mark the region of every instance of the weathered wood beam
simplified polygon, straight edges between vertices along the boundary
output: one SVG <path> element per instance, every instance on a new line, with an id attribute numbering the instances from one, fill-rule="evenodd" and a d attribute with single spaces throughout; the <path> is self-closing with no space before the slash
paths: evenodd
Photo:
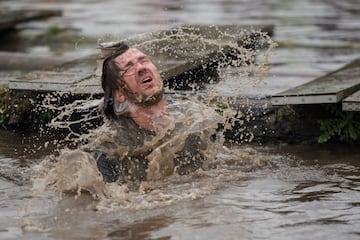
<path id="1" fill-rule="evenodd" d="M 241 47 L 246 48 L 257 48 L 265 46 L 270 43 L 263 41 L 263 38 L 256 31 L 244 30 L 243 26 L 232 25 L 222 26 L 199 26 L 184 26 L 172 29 L 138 35 L 129 39 L 125 39 L 131 46 L 135 46 L 151 56 L 155 64 L 159 69 L 162 76 L 166 84 L 174 86 L 179 85 L 183 85 L 182 79 L 178 80 L 176 77 L 182 74 L 194 72 L 207 68 L 206 73 L 211 73 L 211 68 L 215 69 L 220 61 L 227 65 L 231 63 L 225 61 L 227 57 L 234 57 L 234 49 Z M 59 70 L 51 73 L 47 71 L 42 74 L 38 72 L 34 74 L 36 77 L 27 77 L 9 82 L 9 89 L 15 89 L 49 91 L 65 91 L 69 90 L 73 93 L 79 93 L 96 94 L 102 92 L 100 85 L 100 78 L 102 66 L 102 59 L 93 60 L 80 68 L 87 69 L 80 71 L 78 66 L 75 71 L 75 65 L 79 65 L 80 63 L 71 62 L 71 64 L 66 64 Z M 116 48 L 117 42 L 113 43 L 107 43 L 101 47 L 103 58 L 112 52 Z M 55 84 L 51 78 L 52 76 L 59 81 Z M 195 79 L 197 85 L 201 80 Z M 98 70 L 95 71 L 97 65 Z M 63 77 L 60 76 L 64 73 Z"/>
<path id="2" fill-rule="evenodd" d="M 29 21 L 55 16 L 61 16 L 63 11 L 59 10 L 55 10 L 33 9 L 2 9 L 0 12 L 0 31 L 4 31 L 9 30 L 15 28 L 17 24 Z"/>
<path id="3" fill-rule="evenodd" d="M 74 90 L 74 86 L 78 83 L 93 76 L 93 74 L 82 73 L 76 72 L 77 73 L 68 72 L 46 71 L 34 71 L 25 75 L 24 78 L 12 80 L 9 83 L 9 88 L 16 90 L 26 90 L 49 91 L 54 91 L 71 92 Z M 46 82 L 42 81 L 46 78 Z"/>
<path id="4" fill-rule="evenodd" d="M 67 57 L 45 56 L 38 56 L 33 54 L 16 52 L 8 52 L 0 51 L 0 70 L 10 70 L 14 69 L 19 70 L 38 70 L 51 69 L 55 67 L 63 64 L 73 60 Z"/>
<path id="5" fill-rule="evenodd" d="M 357 59 L 352 62 L 337 70 L 326 75 L 309 82 L 283 92 L 273 95 L 271 101 L 273 105 L 284 105 L 307 104 L 337 103 L 360 89 L 360 59 Z"/>
<path id="6" fill-rule="evenodd" d="M 343 100 L 342 105 L 342 110 L 345 111 L 360 111 L 360 90 L 356 92 Z"/>

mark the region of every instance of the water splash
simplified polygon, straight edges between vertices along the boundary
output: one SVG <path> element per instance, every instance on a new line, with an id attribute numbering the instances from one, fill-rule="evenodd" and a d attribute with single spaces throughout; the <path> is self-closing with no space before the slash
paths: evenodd
<path id="1" fill-rule="evenodd" d="M 226 148 L 221 141 L 214 141 L 209 138 L 208 145 L 204 152 L 207 156 L 207 160 L 200 168 L 185 175 L 180 175 L 174 172 L 173 156 L 184 146 L 186 138 L 190 134 L 208 130 L 215 130 L 219 115 L 214 119 L 209 118 L 208 108 L 202 110 L 198 109 L 190 109 L 189 114 L 180 118 L 178 114 L 175 122 L 185 126 L 176 130 L 173 125 L 164 131 L 162 136 L 145 143 L 142 149 L 135 149 L 135 151 L 146 151 L 154 149 L 147 157 L 149 164 L 147 171 L 148 181 L 136 182 L 130 181 L 124 184 L 114 183 L 104 183 L 95 163 L 95 159 L 87 152 L 80 150 L 63 150 L 59 157 L 55 157 L 41 163 L 33 174 L 34 180 L 34 189 L 38 192 L 49 190 L 61 193 L 62 196 L 74 196 L 78 199 L 85 191 L 98 201 L 95 208 L 102 211 L 111 211 L 117 209 L 149 209 L 168 205 L 183 200 L 193 200 L 205 197 L 230 182 L 244 178 L 244 173 L 271 165 L 271 159 L 251 148 Z M 112 138 L 105 129 L 98 130 L 99 136 L 96 140 L 116 141 L 116 137 Z M 120 145 L 117 150 L 121 151 L 125 156 L 129 153 L 128 149 L 124 150 L 125 146 Z M 172 169 L 170 173 L 162 169 Z M 164 143 L 163 138 L 168 138 Z"/>
<path id="2" fill-rule="evenodd" d="M 233 106 L 239 105 L 237 99 L 247 93 L 241 92 L 242 86 L 249 83 L 254 87 L 260 84 L 266 84 L 264 80 L 270 68 L 269 60 L 272 50 L 276 47 L 276 43 L 264 32 L 252 29 L 242 29 L 235 25 L 217 26 L 196 26 L 190 25 L 175 28 L 165 31 L 141 34 L 124 40 L 131 45 L 138 48 L 152 57 L 153 61 L 160 71 L 167 87 L 167 95 L 195 96 L 207 105 L 215 107 L 229 118 L 224 129 L 234 129 L 234 122 L 242 122 L 246 123 L 253 114 L 251 110 L 251 103 L 245 99 L 242 103 L 243 108 L 234 110 Z M 100 102 L 99 95 L 95 95 L 76 99 L 74 95 L 66 93 L 61 96 L 56 92 L 57 96 L 51 95 L 43 100 L 43 107 L 50 109 L 58 114 L 54 117 L 49 125 L 50 129 L 61 129 L 70 133 L 65 136 L 65 141 L 74 144 L 74 138 L 80 139 L 80 143 L 87 139 L 88 130 L 97 127 L 103 123 L 96 108 Z M 225 93 L 219 80 L 219 72 L 223 72 L 227 69 L 233 69 L 231 79 L 235 81 L 230 87 L 238 90 L 232 89 L 231 95 Z M 112 54 L 118 41 L 102 43 L 102 57 Z M 248 130 L 247 136 L 239 137 L 238 142 L 250 142 L 254 138 Z M 100 76 L 102 60 L 99 59 L 97 73 Z M 175 71 L 182 74 L 174 75 Z M 84 87 L 79 84 L 79 88 Z M 241 123 L 240 127 L 245 125 Z"/>
<path id="3" fill-rule="evenodd" d="M 253 30 L 244 30 L 236 33 L 215 27 L 205 35 L 193 34 L 201 28 L 186 28 L 161 34 L 139 35 L 136 41 L 127 41 L 152 56 L 157 54 L 153 61 L 162 69 L 168 56 L 180 62 L 189 57 L 215 49 L 220 57 L 215 61 L 208 61 L 193 71 L 189 71 L 179 79 L 171 76 L 168 80 L 167 98 L 175 102 L 177 107 L 182 107 L 182 100 L 186 99 L 199 107 L 193 109 L 189 108 L 184 113 L 174 112 L 173 122 L 160 132 L 158 136 L 148 141 L 140 148 L 131 149 L 118 143 L 118 136 L 104 125 L 87 127 L 85 123 L 99 120 L 97 105 L 101 100 L 91 97 L 73 101 L 68 104 L 56 105 L 58 97 L 50 94 L 44 101 L 44 106 L 60 113 L 50 122 L 49 127 L 57 129 L 67 129 L 70 134 L 66 135 L 66 141 L 76 142 L 74 150 L 65 149 L 56 157 L 45 160 L 34 171 L 34 187 L 45 191 L 48 187 L 63 194 L 71 193 L 79 196 L 84 191 L 88 192 L 96 199 L 100 200 L 97 206 L 100 209 L 111 209 L 115 206 L 129 208 L 150 208 L 165 204 L 170 204 L 180 199 L 195 199 L 200 198 L 212 192 L 229 181 L 243 177 L 242 172 L 269 165 L 272 160 L 250 148 L 242 148 L 230 149 L 225 146 L 224 132 L 233 129 L 235 122 L 246 130 L 246 123 L 252 121 L 251 112 L 241 112 L 230 107 L 235 97 L 221 96 L 221 93 L 210 87 L 217 84 L 217 79 L 205 77 L 206 84 L 201 83 L 199 72 L 203 75 L 210 71 L 228 68 L 236 68 L 240 87 L 244 78 L 252 80 L 255 86 L 263 81 L 269 69 L 268 61 L 271 51 L 276 45 L 267 34 Z M 84 150 L 78 143 L 90 143 L 87 147 L 105 140 L 117 146 L 116 150 L 125 156 L 131 153 L 151 152 L 145 156 L 149 166 L 147 171 L 148 181 L 126 183 L 121 185 L 117 183 L 105 184 L 102 179 L 92 155 Z M 186 145 L 185 138 L 194 133 L 199 135 L 201 140 L 207 136 L 206 147 L 202 151 L 207 160 L 202 167 L 185 176 L 181 176 L 175 173 L 173 160 L 179 150 Z M 84 114 L 74 120 L 74 109 L 86 109 Z M 241 139 L 251 143 L 253 136 L 245 132 Z M 184 87 L 183 80 L 191 91 L 173 91 Z M 80 126 L 84 131 L 75 130 L 74 126 Z M 211 136 L 218 136 L 217 141 L 212 140 Z"/>

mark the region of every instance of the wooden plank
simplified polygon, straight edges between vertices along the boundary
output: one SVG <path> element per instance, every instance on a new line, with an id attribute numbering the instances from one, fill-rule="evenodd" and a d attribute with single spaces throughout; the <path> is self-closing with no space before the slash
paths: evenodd
<path id="1" fill-rule="evenodd" d="M 156 55 L 152 57 L 152 59 L 158 68 L 161 75 L 165 83 L 169 79 L 173 77 L 177 76 L 185 72 L 190 71 L 195 68 L 201 67 L 203 64 L 226 55 L 232 48 L 225 47 L 216 52 L 216 50 L 210 51 L 211 50 L 201 52 L 201 54 L 193 54 L 198 55 L 197 57 L 184 55 L 171 62 L 166 54 L 162 55 Z M 102 93 L 101 83 L 100 76 L 95 75 L 90 78 L 79 81 L 73 89 L 73 92 L 80 93 Z M 139 47 L 146 53 L 146 49 Z M 157 48 L 153 46 L 152 50 Z"/>
<path id="2" fill-rule="evenodd" d="M 203 55 L 199 55 L 198 57 L 190 56 L 184 56 L 174 61 L 169 61 L 167 57 L 163 55 L 155 55 L 152 59 L 158 68 L 161 75 L 165 83 L 171 78 L 179 75 L 185 72 L 190 71 L 195 68 L 197 68 L 210 61 L 221 57 L 231 49 L 227 47 L 222 49 L 219 51 L 214 51 L 202 52 Z M 79 81 L 73 89 L 73 92 L 80 93 L 102 93 L 102 90 L 100 82 L 100 76 L 95 74 L 93 77 Z"/>
<path id="3" fill-rule="evenodd" d="M 53 16 L 59 16 L 63 13 L 62 12 L 61 10 L 54 10 L 32 9 L 6 9 L 6 8 L 0 10 L 0 31 L 3 31 L 15 28 L 17 24 L 24 22 L 30 21 Z"/>
<path id="4" fill-rule="evenodd" d="M 11 80 L 15 80 L 15 79 L 23 74 L 22 72 L 11 70 L 13 71 L 0 71 L 0 87 L 8 87 L 8 85 Z"/>
<path id="5" fill-rule="evenodd" d="M 206 67 L 206 64 L 213 64 L 212 67 L 222 62 L 223 66 L 230 65 L 225 59 L 231 55 L 233 50 L 240 47 L 256 49 L 267 47 L 270 39 L 262 37 L 257 30 L 261 31 L 269 36 L 273 33 L 273 25 L 248 26 L 229 24 L 231 25 L 186 25 L 167 30 L 143 34 L 135 37 L 117 42 L 111 42 L 99 43 L 103 59 L 114 52 L 118 43 L 124 41 L 130 45 L 138 48 L 150 56 L 151 56 L 155 64 L 159 69 L 166 84 L 168 80 L 179 75 L 202 67 Z M 101 75 L 102 66 L 102 62 L 99 62 L 97 74 Z"/>
<path id="6" fill-rule="evenodd" d="M 217 62 L 226 60 L 226 56 L 231 55 L 233 49 L 244 43 L 242 38 L 252 39 L 246 43 L 251 45 L 250 47 L 259 47 L 264 46 L 269 43 L 259 41 L 262 37 L 250 35 L 257 33 L 252 31 L 243 31 L 241 26 L 232 25 L 226 26 L 190 26 L 188 25 L 168 30 L 143 34 L 124 40 L 130 45 L 138 48 L 150 56 L 159 70 L 166 84 L 168 80 L 187 72 L 211 66 L 214 67 Z M 9 86 L 12 89 L 23 89 L 47 91 L 70 91 L 76 93 L 102 93 L 100 78 L 103 59 L 94 59 L 89 57 L 88 61 L 78 62 L 73 62 L 66 64 L 58 72 L 38 71 L 34 73 L 36 77 L 27 77 L 14 81 L 10 81 Z M 101 46 L 102 54 L 102 58 L 114 51 L 116 43 L 106 43 Z M 89 69 L 95 70 L 97 65 L 97 69 L 94 73 Z M 85 73 L 80 69 L 85 69 Z"/>
<path id="7" fill-rule="evenodd" d="M 267 33 L 270 37 L 273 32 L 274 25 L 247 26 L 231 24 L 229 25 L 184 25 L 167 30 L 163 30 L 141 34 L 133 37 L 114 42 L 103 42 L 98 45 L 102 51 L 104 58 L 110 54 L 115 50 L 118 43 L 124 41 L 132 45 L 139 47 L 151 44 L 163 45 L 163 46 L 169 48 L 168 40 L 188 40 L 194 43 L 212 43 L 215 45 L 226 45 L 230 43 L 235 43 L 246 38 L 249 44 L 266 44 L 259 41 L 258 33 L 252 30 L 258 30 Z M 174 44 L 170 47 L 176 48 L 178 47 Z M 198 48 L 200 46 L 191 46 L 194 48 Z M 165 45 L 162 44 L 167 40 Z"/>
<path id="8" fill-rule="evenodd" d="M 10 52 L 0 51 L 0 70 L 4 69 L 9 70 L 13 69 L 16 70 L 44 70 L 54 68 L 55 66 L 59 66 L 63 64 L 72 60 L 68 57 L 46 56 L 38 56 L 31 53 Z"/>
<path id="9" fill-rule="evenodd" d="M 343 100 L 342 105 L 343 112 L 344 111 L 360 111 L 360 90 L 356 92 Z"/>
<path id="10" fill-rule="evenodd" d="M 360 89 L 360 59 L 357 59 L 349 64 L 333 72 L 309 82 L 272 96 L 271 101 L 273 105 L 310 104 L 333 103 L 339 102 L 356 91 Z"/>
<path id="11" fill-rule="evenodd" d="M 101 94 L 103 91 L 101 85 L 101 81 L 100 77 L 95 74 L 92 74 L 90 77 L 86 78 L 85 78 L 81 81 L 80 81 L 73 85 L 71 92 L 77 94 Z"/>
<path id="12" fill-rule="evenodd" d="M 74 86 L 79 82 L 92 76 L 92 74 L 82 73 L 77 72 L 75 73 L 67 72 L 45 71 L 34 71 L 27 74 L 22 78 L 9 81 L 9 89 L 22 90 L 28 90 L 51 91 L 70 91 L 74 90 Z M 46 79 L 46 81 L 43 80 Z"/>

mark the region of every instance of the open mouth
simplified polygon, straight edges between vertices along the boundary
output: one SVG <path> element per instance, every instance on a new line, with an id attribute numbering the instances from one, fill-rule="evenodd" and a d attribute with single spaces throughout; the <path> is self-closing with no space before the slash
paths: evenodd
<path id="1" fill-rule="evenodd" d="M 152 81 L 152 78 L 148 76 L 149 77 L 145 77 L 142 81 L 143 85 L 145 83 L 148 83 Z"/>

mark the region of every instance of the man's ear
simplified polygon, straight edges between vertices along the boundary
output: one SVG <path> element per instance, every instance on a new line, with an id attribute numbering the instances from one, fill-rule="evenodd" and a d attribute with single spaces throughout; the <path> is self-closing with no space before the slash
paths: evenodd
<path id="1" fill-rule="evenodd" d="M 128 113 L 129 109 L 128 110 L 129 106 L 128 101 L 126 101 L 126 97 L 123 95 L 118 91 L 117 91 L 115 92 L 114 93 L 114 102 L 113 107 L 115 115 L 122 115 Z"/>
<path id="2" fill-rule="evenodd" d="M 114 100 L 119 101 L 117 102 L 124 103 L 126 101 L 126 97 L 121 93 L 119 92 L 121 91 L 115 91 L 114 94 Z"/>

